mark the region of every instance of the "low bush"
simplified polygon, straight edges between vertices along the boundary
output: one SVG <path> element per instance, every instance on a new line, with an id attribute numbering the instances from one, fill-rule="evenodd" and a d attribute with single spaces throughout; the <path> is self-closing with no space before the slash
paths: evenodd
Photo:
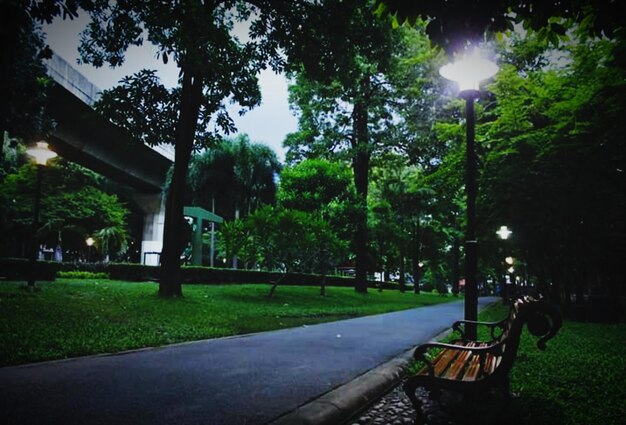
<path id="1" fill-rule="evenodd" d="M 109 263 L 105 269 L 111 279 L 118 280 L 122 280 L 138 282 L 143 281 L 158 281 L 160 277 L 160 267 L 139 264 L 125 263 Z"/>
<path id="2" fill-rule="evenodd" d="M 83 279 L 109 279 L 109 274 L 102 272 L 96 272 L 80 271 L 76 270 L 74 271 L 60 271 L 57 273 L 57 277 L 60 278 Z"/>
<path id="3" fill-rule="evenodd" d="M 28 259 L 20 258 L 0 258 L 0 278 L 11 280 L 27 280 L 30 276 L 31 271 L 29 261 Z M 54 281 L 57 273 L 61 267 L 61 263 L 46 261 L 37 261 L 35 268 L 35 279 L 43 281 Z"/>

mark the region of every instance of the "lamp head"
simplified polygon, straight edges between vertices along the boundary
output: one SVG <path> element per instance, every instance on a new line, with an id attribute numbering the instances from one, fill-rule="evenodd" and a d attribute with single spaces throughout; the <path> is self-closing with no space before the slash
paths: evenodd
<path id="1" fill-rule="evenodd" d="M 440 68 L 439 72 L 441 76 L 449 80 L 458 82 L 461 96 L 478 92 L 480 82 L 493 76 L 498 70 L 498 66 L 494 63 L 486 59 L 481 57 L 479 50 L 475 48 L 470 54 L 465 54 L 460 58 L 456 59 L 455 61 Z"/>
<path id="2" fill-rule="evenodd" d="M 505 240 L 509 238 L 512 233 L 512 231 L 507 228 L 509 227 L 505 226 L 501 226 L 499 230 L 495 233 L 502 239 Z"/>
<path id="3" fill-rule="evenodd" d="M 48 143 L 42 141 L 38 141 L 40 142 L 36 142 L 36 146 L 26 150 L 27 154 L 34 158 L 37 165 L 45 166 L 47 163 L 47 161 L 57 156 L 57 154 L 48 148 Z"/>

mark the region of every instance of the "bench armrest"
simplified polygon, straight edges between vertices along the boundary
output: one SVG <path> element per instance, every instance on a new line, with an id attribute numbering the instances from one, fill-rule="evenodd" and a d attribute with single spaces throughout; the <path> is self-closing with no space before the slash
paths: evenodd
<path id="1" fill-rule="evenodd" d="M 472 324 L 486 326 L 490 328 L 492 338 L 494 341 L 497 337 L 495 333 L 497 328 L 504 330 L 507 319 L 502 320 L 497 322 L 485 322 L 479 321 L 461 320 L 457 321 L 452 325 L 452 329 L 460 334 L 462 339 L 465 339 L 465 327 L 460 325 Z"/>

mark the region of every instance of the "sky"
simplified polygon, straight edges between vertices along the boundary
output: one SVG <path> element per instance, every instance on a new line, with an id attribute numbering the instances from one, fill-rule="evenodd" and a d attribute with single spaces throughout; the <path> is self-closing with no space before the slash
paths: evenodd
<path id="1" fill-rule="evenodd" d="M 145 68 L 156 70 L 163 84 L 169 88 L 177 86 L 178 69 L 172 60 L 166 65 L 156 58 L 157 49 L 148 42 L 139 47 L 131 46 L 125 56 L 126 60 L 122 67 L 111 68 L 106 65 L 100 68 L 77 63 L 80 34 L 88 22 L 86 15 L 81 15 L 78 19 L 68 20 L 57 18 L 50 24 L 44 26 L 48 43 L 54 52 L 63 58 L 97 87 L 104 90 L 114 87 L 124 77 Z M 297 120 L 289 109 L 288 102 L 287 82 L 284 76 L 275 74 L 271 69 L 260 72 L 259 82 L 262 93 L 262 104 L 240 117 L 237 111 L 240 110 L 236 105 L 228 110 L 234 121 L 239 133 L 247 133 L 252 141 L 269 145 L 276 153 L 280 161 L 284 161 L 285 153 L 282 143 L 287 134 L 297 130 Z"/>

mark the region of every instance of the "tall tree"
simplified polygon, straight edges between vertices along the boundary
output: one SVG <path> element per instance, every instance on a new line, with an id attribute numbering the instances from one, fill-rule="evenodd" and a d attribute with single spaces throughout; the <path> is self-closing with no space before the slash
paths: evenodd
<path id="1" fill-rule="evenodd" d="M 355 185 L 357 214 L 355 218 L 354 241 L 356 256 L 355 290 L 367 293 L 368 245 L 367 218 L 367 200 L 371 155 L 380 144 L 384 131 L 393 120 L 387 104 L 388 84 L 385 76 L 397 41 L 386 24 L 374 18 L 368 8 L 359 2 L 345 2 L 340 4 L 333 4 L 342 22 L 334 31 L 330 31 L 324 35 L 333 39 L 334 44 L 321 42 L 321 46 L 329 49 L 320 64 L 314 68 L 304 65 L 296 77 L 296 84 L 290 88 L 290 101 L 299 112 L 299 132 L 290 136 L 285 144 L 288 148 L 288 160 L 317 155 L 341 155 L 352 163 Z"/>
<path id="2" fill-rule="evenodd" d="M 45 44 L 45 38 L 38 23 L 29 16 L 27 7 L 11 1 L 3 1 L 0 11 L 0 42 L 3 46 L 0 50 L 0 100 L 0 169 L 0 182 L 8 170 L 4 160 L 5 142 L 8 148 L 15 148 L 18 139 L 24 140 L 30 143 L 33 138 L 43 138 L 52 127 L 53 123 L 45 115 L 46 91 L 49 81 L 43 60 L 51 55 L 51 51 Z"/>
<path id="3" fill-rule="evenodd" d="M 176 2 L 148 2 L 134 0 L 121 3 L 98 2 L 88 10 L 91 20 L 83 35 L 79 49 L 83 61 L 99 66 L 107 63 L 113 67 L 123 64 L 125 52 L 130 45 L 138 45 L 147 40 L 154 44 L 164 62 L 174 60 L 180 70 L 180 87 L 172 142 L 176 148 L 174 169 L 166 200 L 164 247 L 161 257 L 162 277 L 159 287 L 159 295 L 167 297 L 181 296 L 179 253 L 181 248 L 178 236 L 181 230 L 185 183 L 192 150 L 206 145 L 207 139 L 198 140 L 196 136 L 198 128 L 215 127 L 214 135 L 220 130 L 227 133 L 235 129 L 226 111 L 224 100 L 229 99 L 247 109 L 260 103 L 260 94 L 256 77 L 258 71 L 265 66 L 265 61 L 273 57 L 272 65 L 279 69 L 283 59 L 276 53 L 278 45 L 272 42 L 256 43 L 257 38 L 267 41 L 272 30 L 267 28 L 267 23 L 278 18 L 271 16 L 274 11 L 282 12 L 296 6 L 269 1 L 265 2 L 225 1 L 207 2 L 192 0 Z M 251 19 L 250 31 L 252 36 L 250 41 L 243 42 L 231 33 L 234 23 Z"/>

